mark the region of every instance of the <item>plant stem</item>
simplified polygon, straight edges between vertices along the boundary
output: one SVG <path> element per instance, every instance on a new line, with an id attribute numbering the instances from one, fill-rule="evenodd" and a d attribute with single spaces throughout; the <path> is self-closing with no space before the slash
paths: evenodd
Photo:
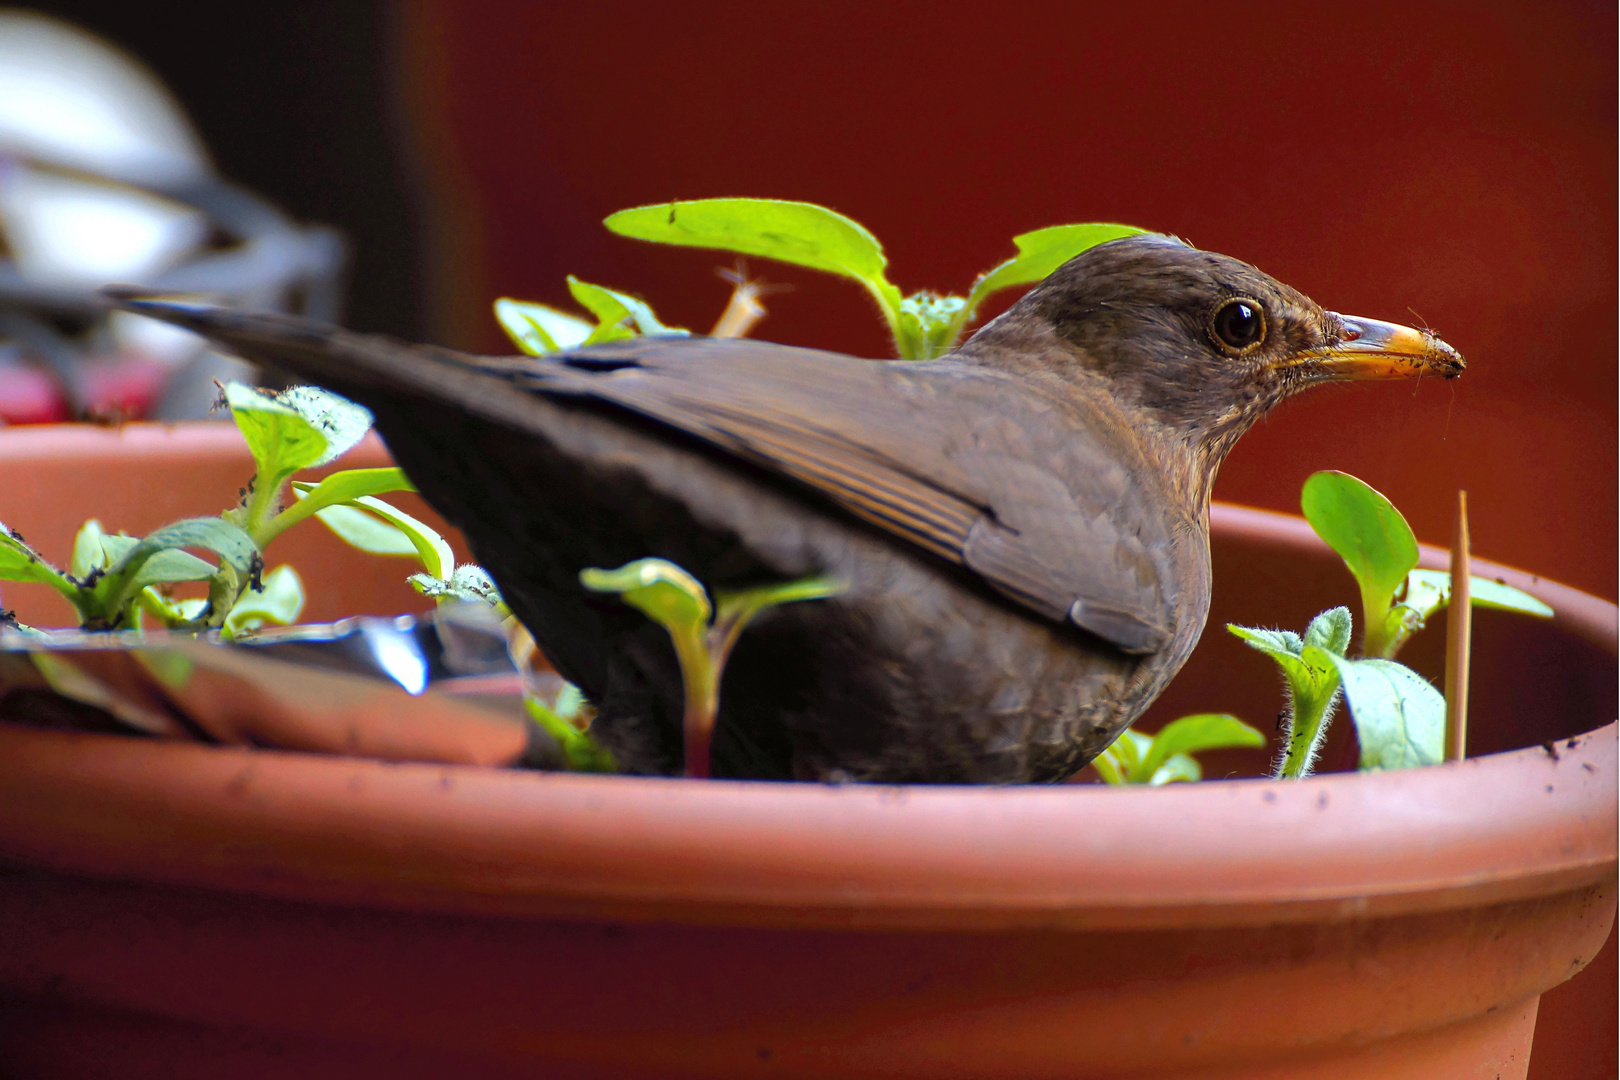
<path id="1" fill-rule="evenodd" d="M 672 638 L 682 672 L 685 694 L 683 722 L 684 773 L 687 777 L 706 778 L 710 775 L 710 749 L 718 708 L 719 669 L 723 664 L 723 657 L 717 664 L 705 640 L 699 637 L 673 633 Z"/>
<path id="2" fill-rule="evenodd" d="M 1458 491 L 1458 515 L 1451 552 L 1451 594 L 1448 612 L 1448 630 L 1445 675 L 1446 719 L 1444 750 L 1446 760 L 1461 760 L 1465 757 L 1471 636 L 1471 564 L 1466 491 Z"/>
<path id="3" fill-rule="evenodd" d="M 1338 696 L 1337 687 L 1333 693 L 1322 699 L 1300 702 L 1296 696 L 1289 704 L 1287 751 L 1274 772 L 1278 779 L 1299 779 L 1310 775 L 1328 728 L 1328 721 Z"/>
<path id="4" fill-rule="evenodd" d="M 252 488 L 242 526 L 244 530 L 262 550 L 264 546 L 261 535 L 274 508 L 280 483 L 266 483 L 262 474 L 255 474 L 252 482 Z"/>

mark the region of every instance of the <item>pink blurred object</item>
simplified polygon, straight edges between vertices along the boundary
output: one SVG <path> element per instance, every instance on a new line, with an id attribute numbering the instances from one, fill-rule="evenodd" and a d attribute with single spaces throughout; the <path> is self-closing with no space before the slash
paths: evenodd
<path id="1" fill-rule="evenodd" d="M 30 365 L 12 362 L 0 364 L 0 424 L 9 425 L 39 424 L 63 422 L 71 418 L 71 410 L 60 385 L 46 369 Z"/>

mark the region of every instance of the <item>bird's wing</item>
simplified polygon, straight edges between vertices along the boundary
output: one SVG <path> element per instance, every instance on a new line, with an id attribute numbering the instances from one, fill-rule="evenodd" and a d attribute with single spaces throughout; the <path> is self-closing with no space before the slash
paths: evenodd
<path id="1" fill-rule="evenodd" d="M 126 309 L 191 328 L 250 360 L 277 367 L 363 401 L 375 393 L 404 393 L 440 401 L 521 431 L 537 423 L 521 391 L 588 399 L 637 413 L 800 483 L 902 539 L 966 568 L 1028 609 L 1056 621 L 1070 621 L 1129 652 L 1155 652 L 1170 640 L 1176 579 L 1170 561 L 1172 527 L 1132 475 L 1120 446 L 1005 375 L 941 362 L 924 365 L 864 361 L 837 354 L 744 340 L 642 338 L 540 359 L 479 357 L 351 333 L 296 317 L 145 299 L 136 290 L 108 291 Z"/>
<path id="2" fill-rule="evenodd" d="M 1127 467 L 1122 449 L 1009 376 L 963 365 L 883 363 L 759 342 L 642 338 L 539 361 L 487 361 L 483 367 L 535 392 L 582 396 L 615 405 L 670 426 L 810 487 L 856 515 L 976 573 L 1001 592 L 1054 621 L 1069 620 L 1130 652 L 1155 652 L 1170 639 L 1170 529 Z"/>

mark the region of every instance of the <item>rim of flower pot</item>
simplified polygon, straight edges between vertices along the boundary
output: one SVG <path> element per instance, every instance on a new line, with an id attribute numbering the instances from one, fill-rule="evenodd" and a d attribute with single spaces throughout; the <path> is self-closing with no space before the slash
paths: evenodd
<path id="1" fill-rule="evenodd" d="M 1097 785 L 1004 788 L 787 784 L 531 773 L 157 742 L 0 726 L 0 857 L 71 872 L 402 909 L 758 925 L 975 930 L 1257 925 L 1451 909 L 1560 893 L 1615 880 L 1617 840 L 1616 725 L 1563 742 L 1434 767 L 1377 774 L 1327 774 L 1300 781 L 1239 780 L 1148 789 Z M 232 426 L 203 424 L 0 437 L 0 460 L 62 452 L 242 453 Z M 1615 654 L 1615 605 L 1526 573 L 1476 560 L 1476 569 L 1548 598 L 1563 629 Z M 1215 532 L 1319 557 L 1324 547 L 1302 518 L 1219 504 L 1210 514 Z M 1423 565 L 1445 566 L 1445 552 L 1424 546 Z"/>
<path id="2" fill-rule="evenodd" d="M 1082 785 L 1034 788 L 848 786 L 527 773 L 466 767 L 392 763 L 0 727 L 0 856 L 61 871 L 247 891 L 290 898 L 427 910 L 735 924 L 977 930 L 1279 924 L 1442 910 L 1557 894 L 1615 879 L 1616 861 L 1616 726 L 1555 744 L 1427 768 L 1374 774 L 1329 774 L 1295 782 L 1244 780 L 1145 789 Z"/>

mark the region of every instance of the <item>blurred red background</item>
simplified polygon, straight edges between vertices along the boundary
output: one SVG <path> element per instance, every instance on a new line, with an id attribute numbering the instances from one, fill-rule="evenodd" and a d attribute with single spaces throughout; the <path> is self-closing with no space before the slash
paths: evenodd
<path id="1" fill-rule="evenodd" d="M 616 209 L 672 199 L 747 194 L 822 202 L 863 222 L 886 244 L 892 279 L 904 289 L 965 290 L 975 274 L 1012 254 L 1011 235 L 1063 221 L 1120 221 L 1169 232 L 1251 262 L 1341 312 L 1434 326 L 1470 360 L 1459 381 L 1322 390 L 1285 405 L 1240 443 L 1217 483 L 1217 498 L 1295 512 L 1302 479 L 1323 467 L 1350 470 L 1391 496 L 1424 541 L 1448 542 L 1457 487 L 1469 489 L 1475 551 L 1614 599 L 1617 592 L 1616 342 L 1617 18 L 1613 3 L 1311 4 L 1072 3 L 562 4 L 504 0 L 293 0 L 276 6 L 57 0 L 47 8 L 107 34 L 150 62 L 186 103 L 226 176 L 258 189 L 300 218 L 337 224 L 352 240 L 348 325 L 468 348 L 511 351 L 489 314 L 492 299 L 507 294 L 569 307 L 566 273 L 644 295 L 669 322 L 705 330 L 725 303 L 724 254 L 643 245 L 607 234 L 599 220 Z M 1544 998 L 1531 1078 L 1615 1076 L 1614 939 L 1589 971 Z M 884 331 L 866 296 L 853 284 L 760 262 L 752 272 L 795 287 L 773 298 L 759 336 L 873 356 L 888 355 Z M 1246 656 L 1229 638 L 1210 634 L 1204 644 Z"/>
<path id="2" fill-rule="evenodd" d="M 1015 4 L 534 4 L 503 0 L 420 0 L 404 9 L 398 28 L 409 118 L 427 191 L 429 332 L 446 344 L 509 351 L 488 313 L 497 294 L 569 306 L 566 273 L 641 294 L 675 324 L 706 329 L 725 301 L 724 254 L 652 247 L 609 235 L 598 222 L 614 209 L 677 198 L 753 195 L 818 201 L 858 219 L 883 240 L 900 287 L 965 290 L 975 274 L 1012 254 L 1012 234 L 1063 221 L 1121 221 L 1168 232 L 1256 264 L 1334 310 L 1435 327 L 1471 362 L 1457 382 L 1331 389 L 1288 403 L 1242 442 L 1221 473 L 1216 498 L 1294 511 L 1303 478 L 1323 467 L 1350 470 L 1391 496 L 1425 541 L 1449 542 L 1456 488 L 1469 489 L 1475 550 L 1613 599 L 1616 594 L 1616 13 L 1612 4 L 1374 5 Z M 796 288 L 773 298 L 759 336 L 875 356 L 888 355 L 884 332 L 864 293 L 850 283 L 761 262 L 752 271 Z"/>

